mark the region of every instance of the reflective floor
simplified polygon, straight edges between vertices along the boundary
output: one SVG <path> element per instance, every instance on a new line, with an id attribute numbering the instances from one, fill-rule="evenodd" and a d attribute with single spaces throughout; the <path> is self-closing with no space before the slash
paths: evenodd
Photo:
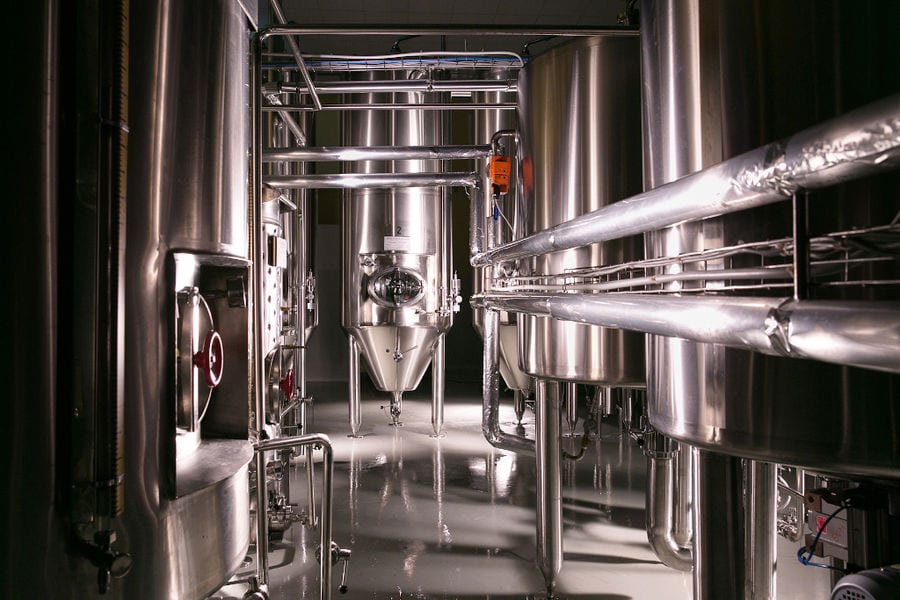
<path id="1" fill-rule="evenodd" d="M 404 397 L 402 427 L 388 426 L 387 398 L 370 390 L 364 393 L 362 438 L 348 438 L 346 391 L 342 386 L 314 389 L 316 401 L 311 430 L 329 434 L 335 450 L 334 537 L 339 546 L 352 548 L 347 595 L 337 593 L 342 569 L 336 568 L 334 598 L 383 599 L 526 599 L 546 597 L 543 580 L 535 565 L 534 459 L 493 449 L 481 436 L 478 386 L 448 385 L 443 437 L 431 437 L 429 398 L 418 392 Z M 647 545 L 644 524 L 645 460 L 638 448 L 609 423 L 601 428 L 601 441 L 590 448 L 581 462 L 565 462 L 563 469 L 565 563 L 558 580 L 556 597 L 607 600 L 691 599 L 691 576 L 668 569 L 657 561 Z M 318 597 L 317 561 L 318 531 L 295 523 L 270 555 L 271 600 Z M 292 469 L 292 501 L 305 508 L 305 469 L 301 462 Z M 247 586 L 232 584 L 211 597 L 220 600 L 240 599 Z M 502 415 L 503 427 L 513 430 L 516 424 L 510 401 Z M 574 453 L 580 438 L 566 438 L 563 447 Z M 529 428 L 534 415 L 527 410 L 524 425 Z M 237 577 L 253 574 L 252 562 Z"/>

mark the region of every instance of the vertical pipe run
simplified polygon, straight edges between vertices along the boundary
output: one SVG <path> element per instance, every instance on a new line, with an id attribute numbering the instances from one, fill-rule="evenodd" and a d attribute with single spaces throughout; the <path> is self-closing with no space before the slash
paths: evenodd
<path id="1" fill-rule="evenodd" d="M 252 294 L 252 374 L 254 401 L 253 405 L 257 438 L 261 439 L 265 425 L 264 396 L 265 380 L 262 329 L 265 320 L 263 278 L 264 258 L 262 240 L 263 231 L 262 212 L 262 165 L 261 161 L 263 128 L 258 91 L 262 80 L 261 63 L 261 39 L 257 36 L 253 40 L 250 68 L 250 85 L 252 164 L 251 184 L 252 196 L 251 222 Z M 265 460 L 264 453 L 257 451 L 255 458 L 257 485 L 257 533 L 256 548 L 258 576 L 260 585 L 268 585 L 267 530 L 266 504 L 267 500 Z"/>
<path id="2" fill-rule="evenodd" d="M 674 514 L 674 541 L 681 548 L 690 548 L 693 540 L 693 523 L 692 519 L 693 501 L 693 482 L 694 478 L 690 446 L 676 441 L 676 450 L 674 458 L 675 472 L 674 491 L 675 495 Z"/>
<path id="3" fill-rule="evenodd" d="M 361 423 L 360 389 L 359 368 L 360 351 L 357 343 L 354 337 L 348 335 L 349 353 L 349 418 L 351 430 L 351 437 L 359 437 L 359 431 Z"/>
<path id="4" fill-rule="evenodd" d="M 433 428 L 433 437 L 440 437 L 444 419 L 445 377 L 445 334 L 441 334 L 436 343 L 432 359 L 432 409 L 431 420 Z"/>
<path id="5" fill-rule="evenodd" d="M 536 383 L 535 410 L 535 433 L 536 487 L 537 497 L 536 512 L 537 562 L 545 580 L 548 596 L 552 596 L 557 576 L 561 569 L 563 559 L 561 477 L 561 451 L 560 444 L 561 424 L 560 383 L 539 378 Z"/>
<path id="6" fill-rule="evenodd" d="M 691 551 L 681 548 L 675 537 L 675 514 L 676 509 L 675 498 L 675 472 L 676 444 L 671 440 L 655 432 L 647 437 L 647 479 L 646 494 L 647 526 L 648 540 L 652 549 L 661 562 L 671 568 L 689 573 L 692 567 Z"/>
<path id="7" fill-rule="evenodd" d="M 508 433 L 502 430 L 499 423 L 499 370 L 498 366 L 499 356 L 499 313 L 494 310 L 484 309 L 483 334 L 484 349 L 483 354 L 482 405 L 482 430 L 484 438 L 493 446 L 500 449 L 517 452 L 534 452 L 534 443 L 526 437 Z"/>
<path id="8" fill-rule="evenodd" d="M 268 497 L 266 485 L 265 453 L 261 451 L 256 451 L 255 456 L 256 475 L 257 479 L 256 486 L 256 522 L 257 526 L 256 533 L 256 543 L 257 577 L 260 586 L 268 586 L 268 519 L 267 507 Z"/>
<path id="9" fill-rule="evenodd" d="M 334 462 L 332 445 L 329 438 L 322 434 L 307 435 L 261 441 L 256 444 L 255 455 L 258 472 L 264 475 L 265 455 L 266 451 L 286 450 L 297 447 L 307 448 L 307 455 L 311 458 L 315 448 L 321 448 L 323 452 L 323 498 L 320 521 L 320 550 L 321 554 L 320 567 L 320 600 L 327 600 L 331 599 L 332 560 L 334 560 L 332 541 L 333 515 L 333 478 Z M 261 589 L 268 585 L 267 492 L 265 484 L 257 486 L 257 578 Z"/>
<path id="10" fill-rule="evenodd" d="M 714 600 L 722 598 L 742 598 L 741 591 L 745 568 L 744 515 L 742 491 L 743 485 L 741 459 L 702 450 L 695 447 L 692 452 L 695 466 L 694 495 L 694 600 Z"/>
<path id="11" fill-rule="evenodd" d="M 774 600 L 776 596 L 776 588 L 777 498 L 777 464 L 758 461 L 748 461 L 748 519 L 746 533 L 746 555 L 749 562 L 745 582 L 745 597 L 749 600 Z"/>

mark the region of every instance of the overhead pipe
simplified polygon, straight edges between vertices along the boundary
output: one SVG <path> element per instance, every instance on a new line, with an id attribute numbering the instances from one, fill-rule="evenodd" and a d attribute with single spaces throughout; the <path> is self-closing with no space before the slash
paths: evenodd
<path id="1" fill-rule="evenodd" d="M 265 178 L 265 184 L 271 187 L 285 189 L 339 189 L 433 187 L 449 186 L 464 187 L 476 187 L 481 180 L 476 172 L 451 172 L 447 173 L 348 173 L 305 175 L 271 176 Z"/>
<path id="2" fill-rule="evenodd" d="M 452 111 L 497 110 L 517 110 L 517 103 L 500 103 L 496 104 L 476 103 L 432 103 L 414 104 L 406 103 L 390 104 L 386 103 L 380 104 L 369 104 L 347 103 L 345 104 L 333 104 L 324 106 L 318 111 L 325 112 L 341 112 L 361 110 L 388 110 L 392 111 L 399 110 L 429 110 Z M 275 111 L 280 112 L 292 111 L 297 112 L 310 112 L 318 110 L 308 106 L 284 105 L 266 106 L 261 109 L 265 112 Z"/>
<path id="3" fill-rule="evenodd" d="M 471 264 L 477 266 L 540 255 L 639 234 L 690 221 L 719 216 L 790 199 L 797 190 L 822 188 L 896 168 L 900 159 L 900 95 L 895 94 L 781 140 L 768 144 L 677 180 L 580 216 L 522 239 L 511 242 L 472 257 Z"/>
<path id="4" fill-rule="evenodd" d="M 349 26 L 345 27 L 329 25 L 309 26 L 281 26 L 271 27 L 259 33 L 262 40 L 272 36 L 311 35 L 353 35 L 415 36 L 431 35 L 446 36 L 546 36 L 569 37 L 598 36 L 639 36 L 639 29 L 631 27 L 601 27 L 597 28 L 571 27 L 550 27 L 538 28 L 528 25 L 521 26 L 487 27 L 448 24 L 412 26 L 403 28 L 392 24 L 384 25 L 369 25 L 362 27 Z"/>
<path id="5" fill-rule="evenodd" d="M 311 77 L 296 41 L 292 35 L 287 35 L 287 42 L 299 69 L 302 77 L 307 87 L 308 92 L 316 110 L 322 110 L 322 104 L 311 78 Z M 278 22 L 283 25 L 287 22 L 279 4 L 278 0 L 270 0 L 270 4 Z M 253 90 L 260 88 L 251 88 Z"/>
<path id="6" fill-rule="evenodd" d="M 461 92 L 465 93 L 478 92 L 498 92 L 515 93 L 517 89 L 516 81 L 478 80 L 471 81 L 459 80 L 409 79 L 401 80 L 347 81 L 323 82 L 319 83 L 316 87 L 320 92 L 331 94 L 392 93 Z M 291 82 L 277 82 L 264 87 L 264 93 L 309 93 L 309 87 Z"/>
<path id="7" fill-rule="evenodd" d="M 756 297 L 619 295 L 598 294 L 594 295 L 570 294 L 544 295 L 506 295 L 495 293 L 484 296 L 484 304 L 490 309 L 552 317 L 563 320 L 623 329 L 708 343 L 716 343 L 770 355 L 809 359 L 900 374 L 900 304 L 893 302 L 796 301 L 792 299 Z"/>
<path id="8" fill-rule="evenodd" d="M 262 162 L 299 161 L 348 161 L 371 160 L 443 160 L 484 158 L 491 155 L 491 145 L 456 145 L 454 146 L 368 146 L 346 147 L 309 147 L 264 151 L 262 157 Z"/>

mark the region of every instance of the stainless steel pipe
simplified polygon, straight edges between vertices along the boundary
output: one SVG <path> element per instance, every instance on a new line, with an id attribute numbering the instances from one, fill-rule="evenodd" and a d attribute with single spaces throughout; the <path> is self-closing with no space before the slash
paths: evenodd
<path id="1" fill-rule="evenodd" d="M 777 464 L 758 461 L 748 461 L 748 479 L 747 492 L 748 518 L 746 524 L 745 540 L 747 545 L 746 556 L 749 562 L 745 574 L 745 597 L 751 600 L 776 600 L 777 520 Z"/>
<path id="2" fill-rule="evenodd" d="M 332 445 L 329 438 L 323 434 L 305 434 L 305 435 L 261 441 L 255 444 L 257 471 L 257 576 L 260 585 L 268 585 L 268 520 L 267 511 L 268 503 L 265 479 L 265 452 L 299 447 L 320 446 L 323 451 L 323 492 L 320 522 L 320 547 L 321 557 L 319 569 L 320 583 L 320 600 L 329 600 L 331 596 L 332 559 L 331 552 L 333 517 L 333 480 L 334 462 Z M 313 447 L 308 449 L 308 460 L 311 460 Z"/>
<path id="3" fill-rule="evenodd" d="M 707 600 L 727 598 L 744 599 L 742 584 L 746 565 L 744 538 L 744 515 L 741 459 L 692 448 L 695 469 L 694 496 L 695 500 L 694 521 L 695 540 L 693 549 L 694 559 L 693 579 L 695 600 Z"/>
<path id="4" fill-rule="evenodd" d="M 560 383 L 539 378 L 536 382 L 535 405 L 535 452 L 536 474 L 535 482 L 537 498 L 536 515 L 537 562 L 545 580 L 548 596 L 552 596 L 556 582 L 556 578 L 562 567 L 563 557 L 563 534 L 561 478 L 561 418 Z"/>
<path id="5" fill-rule="evenodd" d="M 346 147 L 308 147 L 265 151 L 262 156 L 262 162 L 297 161 L 346 161 L 369 160 L 432 160 L 475 159 L 489 157 L 492 152 L 491 145 L 458 145 L 456 146 L 368 146 Z"/>
<path id="6" fill-rule="evenodd" d="M 287 38 L 287 42 L 293 56 L 300 71 L 314 105 L 318 111 L 323 107 L 314 85 L 302 55 L 296 41 L 290 34 Z M 277 0 L 269 0 L 271 6 L 279 24 L 284 25 L 287 21 Z"/>
<path id="7" fill-rule="evenodd" d="M 492 36 L 504 35 L 513 36 L 547 36 L 570 37 L 595 36 L 638 36 L 639 30 L 629 27 L 610 27 L 594 28 L 572 27 L 535 27 L 531 26 L 477 27 L 466 25 L 441 24 L 435 25 L 400 27 L 393 25 L 370 25 L 363 27 L 343 27 L 327 25 L 317 26 L 283 26 L 271 27 L 258 33 L 262 41 L 273 36 L 296 35 L 353 35 L 418 36 L 428 35 L 447 36 L 467 35 Z"/>
<path id="8" fill-rule="evenodd" d="M 468 81 L 460 80 L 409 79 L 403 80 L 344 81 L 328 82 L 321 82 L 315 88 L 322 92 L 332 94 L 368 93 L 459 92 L 465 93 L 480 92 L 516 92 L 516 85 L 515 78 L 509 81 L 483 80 Z M 279 83 L 275 89 L 265 91 L 276 91 L 280 93 L 308 93 L 308 87 L 294 83 Z"/>
<path id="9" fill-rule="evenodd" d="M 900 155 L 900 94 L 895 94 L 782 140 L 765 145 L 678 180 L 615 203 L 473 257 L 471 263 L 476 266 L 534 256 L 643 233 L 682 223 L 731 213 L 786 200 L 797 190 L 822 188 L 876 173 L 897 168 Z"/>
<path id="10" fill-rule="evenodd" d="M 342 103 L 340 104 L 324 105 L 319 111 L 325 112 L 332 111 L 342 112 L 351 111 L 367 111 L 371 110 L 388 111 L 411 110 L 422 110 L 431 111 L 435 110 L 446 111 L 494 111 L 498 110 L 513 111 L 517 109 L 517 103 L 500 103 L 496 104 L 476 103 L 428 103 L 420 104 L 398 103 L 392 104 L 386 103 L 376 104 Z M 309 112 L 316 111 L 314 107 L 291 105 L 279 105 L 275 106 L 266 106 L 261 109 L 265 112 Z"/>
<path id="11" fill-rule="evenodd" d="M 483 338 L 484 345 L 483 360 L 483 380 L 482 431 L 485 439 L 493 446 L 500 449 L 509 451 L 530 453 L 535 451 L 534 441 L 524 437 L 504 432 L 500 427 L 499 416 L 499 315 L 497 311 L 484 309 Z"/>
<path id="12" fill-rule="evenodd" d="M 675 483 L 675 447 L 673 442 L 664 438 L 659 434 L 653 434 L 651 437 L 660 441 L 665 447 L 650 447 L 653 443 L 648 444 L 647 457 L 647 484 L 646 488 L 647 534 L 651 548 L 662 563 L 671 568 L 690 573 L 692 566 L 692 555 L 690 550 L 681 547 L 675 538 L 674 495 Z"/>
<path id="13" fill-rule="evenodd" d="M 378 188 L 439 187 L 444 186 L 476 187 L 480 179 L 477 173 L 452 173 L 353 173 L 277 176 L 265 177 L 265 184 L 271 187 L 286 189 L 347 189 Z"/>
<path id="14" fill-rule="evenodd" d="M 673 459 L 675 472 L 674 479 L 674 527 L 673 532 L 675 544 L 683 548 L 691 548 L 693 540 L 693 524 L 692 520 L 693 500 L 693 481 L 694 477 L 690 446 L 680 442 L 675 442 L 676 451 Z"/>
<path id="15" fill-rule="evenodd" d="M 633 295 L 600 295 L 508 296 L 493 294 L 483 298 L 487 307 L 497 310 L 551 316 L 558 319 L 625 329 L 701 342 L 717 343 L 771 355 L 810 359 L 895 373 L 900 373 L 900 304 L 892 302 L 795 301 L 791 299 L 734 297 L 688 297 Z"/>

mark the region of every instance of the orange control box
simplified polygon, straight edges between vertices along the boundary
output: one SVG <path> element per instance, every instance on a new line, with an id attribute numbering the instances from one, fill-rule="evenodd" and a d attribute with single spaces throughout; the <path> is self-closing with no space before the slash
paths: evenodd
<path id="1" fill-rule="evenodd" d="M 508 193 L 510 169 L 510 158 L 506 156 L 493 156 L 490 161 L 489 172 L 489 176 L 494 193 L 500 194 L 504 194 Z"/>

